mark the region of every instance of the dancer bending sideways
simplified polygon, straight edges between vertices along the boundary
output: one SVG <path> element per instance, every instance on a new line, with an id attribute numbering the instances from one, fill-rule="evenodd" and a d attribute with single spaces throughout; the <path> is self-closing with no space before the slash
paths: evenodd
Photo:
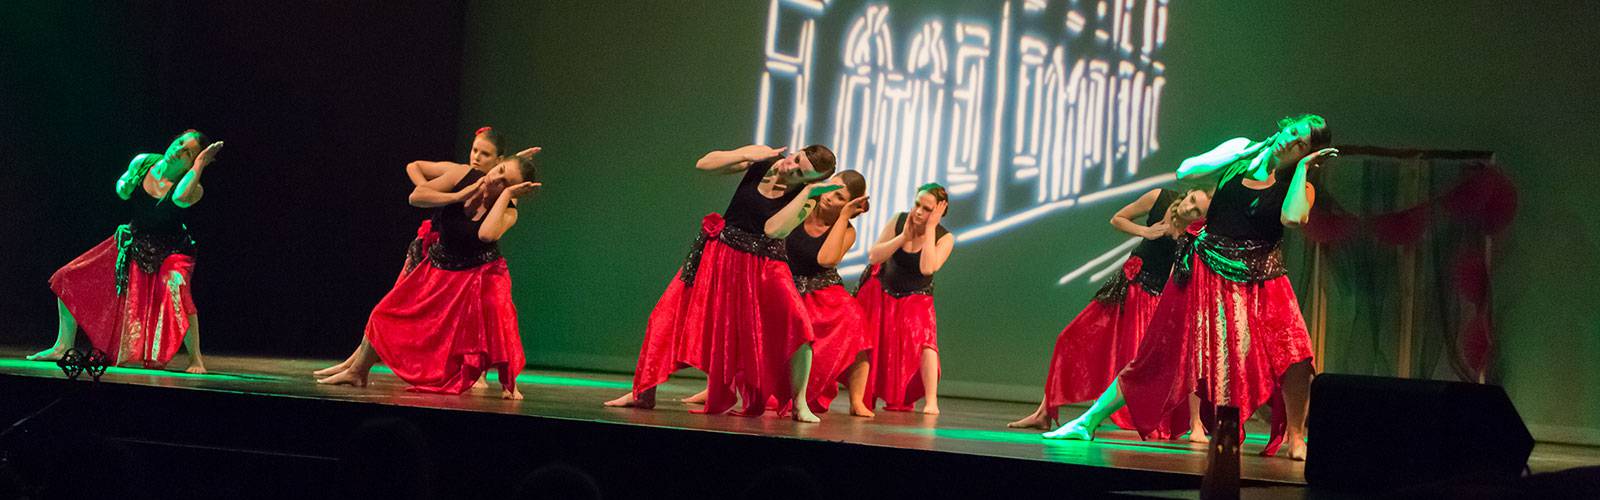
<path id="1" fill-rule="evenodd" d="M 1278 132 L 1263 141 L 1235 138 L 1204 154 L 1184 161 L 1177 172 L 1180 180 L 1214 182 L 1217 187 L 1204 227 L 1180 255 L 1135 357 L 1085 414 L 1044 436 L 1053 439 L 1092 439 L 1096 428 L 1113 411 L 1125 405 L 1141 436 L 1150 437 L 1165 417 L 1195 394 L 1207 405 L 1238 407 L 1241 425 L 1255 409 L 1270 402 L 1274 405 L 1271 438 L 1261 454 L 1271 456 L 1287 441 L 1289 459 L 1305 459 L 1305 427 L 1312 356 L 1309 337 L 1279 251 L 1285 227 L 1296 227 L 1306 222 L 1314 197 L 1314 188 L 1306 181 L 1308 171 L 1338 152 L 1326 146 L 1332 137 L 1324 119 L 1313 114 L 1281 120 Z"/>
<path id="2" fill-rule="evenodd" d="M 828 182 L 843 188 L 821 195 L 800 226 L 789 234 L 785 241 L 789 267 L 810 320 L 815 337 L 813 344 L 813 360 L 806 399 L 814 413 L 825 413 L 838 392 L 839 383 L 847 384 L 850 398 L 850 413 L 855 416 L 872 417 L 873 413 L 864 400 L 872 345 L 876 339 L 867 335 L 864 309 L 843 285 L 836 266 L 856 241 L 856 231 L 848 221 L 867 210 L 866 179 L 857 171 L 841 171 Z"/>

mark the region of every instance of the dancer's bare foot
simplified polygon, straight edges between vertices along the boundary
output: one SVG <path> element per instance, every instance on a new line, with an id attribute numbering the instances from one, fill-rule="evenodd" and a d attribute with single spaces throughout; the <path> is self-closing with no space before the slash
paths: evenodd
<path id="1" fill-rule="evenodd" d="M 820 418 L 813 413 L 803 402 L 795 407 L 794 411 L 791 412 L 793 420 L 802 423 L 820 423 Z"/>
<path id="2" fill-rule="evenodd" d="M 1087 427 L 1087 424 L 1081 418 L 1070 421 L 1054 431 L 1043 433 L 1042 437 L 1046 439 L 1061 440 L 1079 440 L 1092 441 L 1094 438 L 1094 430 Z"/>
<path id="3" fill-rule="evenodd" d="M 485 389 L 489 387 L 486 378 L 486 374 L 477 380 L 472 387 L 473 390 Z M 520 400 L 520 397 L 516 398 Z"/>
<path id="4" fill-rule="evenodd" d="M 920 412 L 927 415 L 939 415 L 940 411 L 938 406 L 935 402 L 934 404 L 925 404 Z"/>
<path id="5" fill-rule="evenodd" d="M 340 363 L 329 367 L 314 371 L 313 375 L 317 377 L 325 377 L 333 375 L 346 370 L 353 364 L 353 359 L 348 359 Z"/>
<path id="6" fill-rule="evenodd" d="M 1203 429 L 1192 429 L 1187 435 L 1187 440 L 1193 443 L 1206 444 L 1210 442 L 1210 440 Z"/>
<path id="7" fill-rule="evenodd" d="M 1036 412 L 1022 419 L 1007 424 L 1007 428 L 1028 428 L 1046 430 L 1050 430 L 1050 419 L 1041 410 Z"/>
<path id="8" fill-rule="evenodd" d="M 604 403 L 605 407 L 653 409 L 655 405 L 655 391 L 652 389 L 643 393 L 641 398 L 635 398 L 632 391 L 622 396 Z"/>
<path id="9" fill-rule="evenodd" d="M 868 418 L 875 418 L 875 413 L 863 404 L 861 405 L 852 404 L 851 406 L 850 413 L 852 416 Z"/>
<path id="10" fill-rule="evenodd" d="M 327 385 L 348 385 L 356 387 L 366 387 L 368 383 L 367 377 L 367 373 L 352 369 L 348 369 L 337 374 L 318 380 L 317 383 Z"/>
<path id="11" fill-rule="evenodd" d="M 1287 446 L 1286 457 L 1295 461 L 1305 461 L 1307 454 L 1307 446 L 1303 439 L 1296 438 L 1288 439 L 1286 445 Z"/>
<path id="12" fill-rule="evenodd" d="M 31 355 L 26 356 L 26 360 L 33 361 L 56 361 L 61 359 L 64 355 L 67 349 L 59 346 L 52 346 L 51 348 L 43 350 Z"/>
<path id="13" fill-rule="evenodd" d="M 681 403 L 689 405 L 704 405 L 708 395 L 708 390 L 703 390 L 691 396 L 679 400 Z"/>
<path id="14" fill-rule="evenodd" d="M 202 362 L 198 360 L 193 360 L 185 370 L 186 373 L 195 374 L 204 374 L 208 373 Z"/>
<path id="15" fill-rule="evenodd" d="M 502 399 L 511 400 L 520 400 L 525 399 L 519 389 L 514 387 L 509 389 L 503 388 L 501 395 Z"/>

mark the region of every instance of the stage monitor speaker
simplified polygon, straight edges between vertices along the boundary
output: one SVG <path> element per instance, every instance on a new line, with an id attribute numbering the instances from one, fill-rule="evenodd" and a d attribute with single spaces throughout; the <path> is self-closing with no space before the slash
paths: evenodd
<path id="1" fill-rule="evenodd" d="M 1305 475 L 1311 487 L 1355 491 L 1383 491 L 1456 477 L 1469 476 L 1479 479 L 1498 477 L 1513 479 L 1522 474 L 1533 446 L 1533 439 L 1503 389 L 1499 386 L 1454 382 L 1336 374 L 1322 374 L 1312 384 L 1307 433 L 1309 437 Z"/>

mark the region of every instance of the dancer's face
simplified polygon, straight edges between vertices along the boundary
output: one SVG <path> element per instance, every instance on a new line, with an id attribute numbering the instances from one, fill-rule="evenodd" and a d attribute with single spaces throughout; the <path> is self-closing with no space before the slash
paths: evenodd
<path id="1" fill-rule="evenodd" d="M 190 133 L 185 133 L 174 140 L 164 154 L 164 164 L 161 171 L 156 173 L 161 177 L 170 180 L 178 178 L 188 172 L 201 150 L 194 134 Z"/>
<path id="2" fill-rule="evenodd" d="M 1278 143 L 1274 157 L 1280 165 L 1286 163 L 1297 162 L 1311 152 L 1309 124 L 1297 124 L 1281 132 L 1277 139 Z"/>
<path id="3" fill-rule="evenodd" d="M 911 222 L 916 225 L 920 226 L 926 223 L 930 215 L 937 209 L 938 201 L 936 197 L 932 194 L 925 191 L 920 192 L 913 208 L 909 216 Z"/>
<path id="4" fill-rule="evenodd" d="M 818 202 L 818 211 L 825 214 L 837 214 L 845 204 L 858 195 L 854 193 L 850 193 L 848 188 L 840 177 L 836 175 L 825 183 L 832 185 L 838 185 L 845 188 L 833 191 L 822 195 Z"/>
<path id="5" fill-rule="evenodd" d="M 475 169 L 482 170 L 486 170 L 494 166 L 493 160 L 498 157 L 500 153 L 493 143 L 488 140 L 482 135 L 479 135 L 474 138 L 469 159 L 470 165 Z"/>
<path id="6" fill-rule="evenodd" d="M 1199 190 L 1192 190 L 1182 199 L 1178 202 L 1175 210 L 1178 217 L 1184 220 L 1192 221 L 1197 220 L 1205 216 L 1209 208 L 1210 198 L 1205 191 Z"/>
<path id="7" fill-rule="evenodd" d="M 775 163 L 772 168 L 778 172 L 778 182 L 787 185 L 796 185 L 811 182 L 821 177 L 813 167 L 807 155 L 802 152 L 798 152 L 782 158 Z"/>

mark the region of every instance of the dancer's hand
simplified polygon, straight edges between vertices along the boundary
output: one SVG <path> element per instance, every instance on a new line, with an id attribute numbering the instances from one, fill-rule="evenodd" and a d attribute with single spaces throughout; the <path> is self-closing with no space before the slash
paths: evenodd
<path id="1" fill-rule="evenodd" d="M 479 180 L 469 185 L 458 191 L 451 193 L 451 199 L 457 203 L 464 203 L 480 194 L 483 190 L 485 183 L 482 177 Z"/>
<path id="2" fill-rule="evenodd" d="M 948 201 L 940 201 L 935 206 L 929 215 L 926 221 L 925 234 L 936 235 L 940 223 L 948 205 Z"/>
<path id="3" fill-rule="evenodd" d="M 839 213 L 837 221 L 842 222 L 847 221 L 868 210 L 868 196 L 862 196 L 852 200 L 842 207 Z"/>
<path id="4" fill-rule="evenodd" d="M 1155 240 L 1165 236 L 1170 229 L 1170 224 L 1164 220 L 1147 227 L 1142 232 L 1141 236 L 1147 240 Z"/>
<path id="5" fill-rule="evenodd" d="M 523 182 L 502 191 L 502 196 L 509 196 L 513 198 L 519 198 L 533 192 L 542 187 L 542 182 Z"/>
<path id="6" fill-rule="evenodd" d="M 204 167 L 214 161 L 225 143 L 221 141 L 217 141 L 206 147 L 196 158 L 195 165 L 199 167 Z"/>
<path id="7" fill-rule="evenodd" d="M 1304 168 L 1315 168 L 1320 167 L 1325 160 L 1339 156 L 1337 148 L 1325 148 L 1312 153 L 1303 158 L 1299 163 L 1299 167 Z"/>
<path id="8" fill-rule="evenodd" d="M 519 152 L 515 156 L 527 159 L 531 159 L 535 155 L 542 151 L 542 147 L 532 147 Z"/>
<path id="9" fill-rule="evenodd" d="M 766 160 L 778 157 L 786 150 L 786 147 L 773 148 L 762 145 L 750 145 L 739 149 L 738 151 L 746 161 L 750 161 L 754 162 Z"/>

